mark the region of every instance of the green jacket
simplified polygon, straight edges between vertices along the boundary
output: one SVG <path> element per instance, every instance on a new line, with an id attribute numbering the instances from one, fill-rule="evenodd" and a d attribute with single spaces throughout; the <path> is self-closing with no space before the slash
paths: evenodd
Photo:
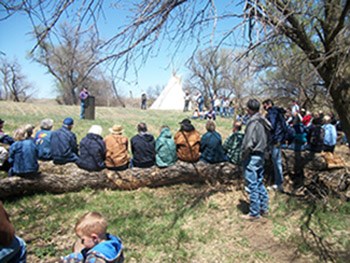
<path id="1" fill-rule="evenodd" d="M 159 136 L 156 141 L 156 165 L 159 167 L 167 167 L 174 164 L 177 160 L 176 147 L 175 143 L 173 139 L 169 128 L 163 128 Z"/>
<path id="2" fill-rule="evenodd" d="M 241 164 L 241 154 L 242 144 L 244 136 L 244 134 L 240 132 L 234 132 L 226 139 L 223 145 L 224 150 L 229 159 L 230 162 L 234 164 L 239 165 Z"/>

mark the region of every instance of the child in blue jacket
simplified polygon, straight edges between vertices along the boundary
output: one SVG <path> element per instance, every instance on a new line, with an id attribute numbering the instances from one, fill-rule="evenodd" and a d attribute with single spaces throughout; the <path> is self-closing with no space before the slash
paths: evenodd
<path id="1" fill-rule="evenodd" d="M 88 212 L 81 217 L 76 224 L 75 228 L 75 232 L 81 241 L 83 248 L 81 251 L 77 251 L 62 258 L 62 263 L 120 263 L 124 262 L 123 247 L 121 240 L 116 236 L 107 233 L 107 222 L 101 214 L 97 212 Z"/>

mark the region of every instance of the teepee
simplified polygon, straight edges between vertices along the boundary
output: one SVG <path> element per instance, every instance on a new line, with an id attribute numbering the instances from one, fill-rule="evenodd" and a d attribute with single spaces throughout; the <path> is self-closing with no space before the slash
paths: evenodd
<path id="1" fill-rule="evenodd" d="M 151 106 L 150 109 L 163 110 L 183 110 L 184 106 L 184 93 L 182 89 L 182 81 L 180 77 L 175 74 L 173 74 L 168 83 L 161 93 L 155 101 Z"/>

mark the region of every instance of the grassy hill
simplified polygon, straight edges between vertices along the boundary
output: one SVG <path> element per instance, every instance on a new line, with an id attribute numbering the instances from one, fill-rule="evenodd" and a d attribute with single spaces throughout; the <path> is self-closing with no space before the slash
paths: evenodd
<path id="1" fill-rule="evenodd" d="M 350 204 L 329 196 L 327 200 L 301 199 L 293 196 L 270 192 L 271 213 L 269 218 L 254 222 L 244 222 L 238 216 L 247 212 L 248 199 L 244 191 L 232 185 L 177 185 L 169 187 L 131 191 L 96 191 L 88 189 L 81 192 L 58 195 L 42 194 L 3 201 L 17 230 L 17 234 L 26 240 L 28 247 L 28 262 L 58 262 L 60 257 L 69 253 L 75 240 L 74 225 L 78 218 L 87 211 L 99 211 L 109 220 L 109 232 L 120 236 L 124 243 L 126 262 L 318 262 L 322 261 L 335 262 L 348 262 L 350 247 Z M 64 117 L 70 116 L 75 119 L 74 131 L 80 141 L 92 124 L 99 124 L 104 128 L 103 135 L 108 134 L 108 129 L 114 124 L 124 125 L 126 136 L 131 137 L 136 133 L 136 124 L 142 120 L 147 123 L 151 133 L 157 137 L 160 125 L 167 124 L 174 133 L 179 127 L 178 122 L 189 115 L 181 112 L 140 110 L 133 108 L 115 108 L 97 107 L 95 121 L 79 120 L 79 107 L 36 103 L 14 103 L 0 101 L 1 113 L 0 118 L 6 120 L 5 129 L 9 133 L 22 124 L 29 123 L 39 126 L 40 120 L 47 117 L 54 119 L 55 123 L 54 129 L 59 128 Z M 218 118 L 218 130 L 225 139 L 231 132 L 232 120 Z M 202 134 L 205 130 L 205 121 L 197 120 L 193 124 Z"/>

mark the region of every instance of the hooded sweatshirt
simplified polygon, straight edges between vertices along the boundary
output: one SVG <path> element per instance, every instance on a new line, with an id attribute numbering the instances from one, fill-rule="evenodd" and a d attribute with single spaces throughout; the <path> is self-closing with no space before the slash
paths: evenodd
<path id="1" fill-rule="evenodd" d="M 186 124 L 182 124 L 180 131 L 178 131 L 175 135 L 174 139 L 176 144 L 177 151 L 177 155 L 180 160 L 187 162 L 196 162 L 199 160 L 200 154 L 200 134 L 195 129 L 193 125 L 188 123 L 184 123 Z"/>
<path id="2" fill-rule="evenodd" d="M 142 132 L 134 136 L 131 140 L 131 149 L 133 156 L 133 167 L 147 168 L 153 166 L 155 163 L 155 141 L 153 135 L 152 135 L 148 133 L 142 133 Z"/>
<path id="3" fill-rule="evenodd" d="M 259 113 L 254 113 L 256 114 L 252 115 L 247 124 L 245 131 L 245 135 L 242 144 L 242 160 L 246 159 L 250 154 L 264 154 L 268 147 L 269 137 L 270 132 L 272 128 L 270 122 Z"/>
<path id="4" fill-rule="evenodd" d="M 101 262 L 116 263 L 120 263 L 124 262 L 123 249 L 122 241 L 117 237 L 107 233 L 107 240 L 99 243 L 95 246 L 90 249 L 84 249 L 79 253 L 72 253 L 62 259 L 63 263 L 77 262 L 86 263 Z"/>
<path id="5" fill-rule="evenodd" d="M 173 139 L 169 128 L 163 128 L 159 136 L 156 141 L 156 163 L 158 167 L 167 167 L 174 164 L 177 160 L 176 147 L 175 143 Z"/>

